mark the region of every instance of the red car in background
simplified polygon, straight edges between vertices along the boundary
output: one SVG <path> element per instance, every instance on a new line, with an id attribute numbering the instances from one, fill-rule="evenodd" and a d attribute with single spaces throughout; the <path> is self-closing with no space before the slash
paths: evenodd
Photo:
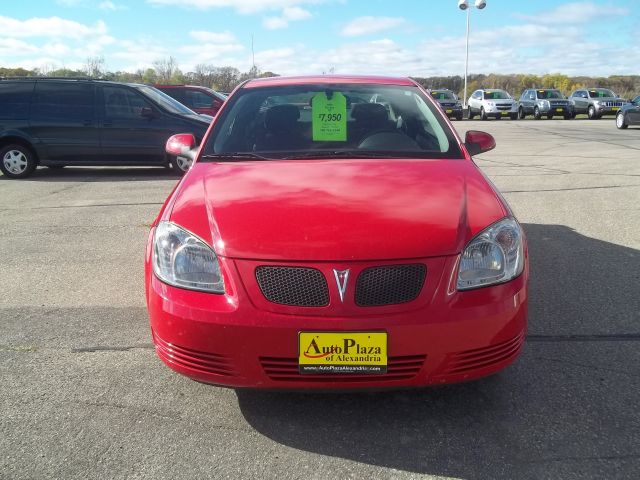
<path id="1" fill-rule="evenodd" d="M 215 116 L 223 104 L 226 100 L 226 96 L 211 89 L 203 86 L 179 85 L 154 85 L 154 87 L 175 99 L 197 113 Z"/>
<path id="2" fill-rule="evenodd" d="M 172 136 L 166 144 L 169 154 L 194 157 L 193 165 L 164 204 L 150 231 L 145 264 L 146 295 L 156 353 L 170 368 L 199 381 L 235 387 L 302 389 L 344 389 L 419 386 L 471 380 L 494 373 L 512 363 L 522 349 L 526 333 L 529 267 L 525 234 L 506 202 L 473 162 L 471 156 L 492 149 L 496 144 L 489 134 L 470 130 L 462 142 L 432 97 L 410 78 L 319 76 L 252 80 L 239 87 L 227 101 L 199 147 L 190 133 Z"/>

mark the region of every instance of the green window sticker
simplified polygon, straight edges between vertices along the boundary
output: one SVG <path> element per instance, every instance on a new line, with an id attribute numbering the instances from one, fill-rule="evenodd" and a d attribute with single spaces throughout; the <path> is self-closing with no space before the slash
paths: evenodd
<path id="1" fill-rule="evenodd" d="M 313 141 L 347 141 L 347 120 L 346 97 L 341 93 L 337 92 L 333 92 L 330 99 L 325 92 L 321 92 L 314 95 L 311 102 L 312 108 L 312 129 Z"/>

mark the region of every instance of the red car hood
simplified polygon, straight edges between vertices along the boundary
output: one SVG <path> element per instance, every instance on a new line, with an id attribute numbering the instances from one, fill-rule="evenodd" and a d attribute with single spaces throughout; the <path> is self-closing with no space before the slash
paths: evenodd
<path id="1" fill-rule="evenodd" d="M 507 208 L 474 164 L 466 160 L 323 160 L 216 163 L 197 163 L 177 191 L 170 219 L 211 243 L 219 255 L 247 259 L 307 261 L 386 260 L 416 258 L 457 254 L 475 234 L 507 214 Z"/>

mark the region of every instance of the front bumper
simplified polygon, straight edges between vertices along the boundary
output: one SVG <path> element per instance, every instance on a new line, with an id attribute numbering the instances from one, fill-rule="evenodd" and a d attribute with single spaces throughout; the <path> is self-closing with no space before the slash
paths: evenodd
<path id="1" fill-rule="evenodd" d="M 463 110 L 461 105 L 443 105 L 441 104 L 440 106 L 447 116 L 452 117 L 458 117 L 462 115 L 463 114 Z"/>
<path id="2" fill-rule="evenodd" d="M 599 116 L 608 115 L 616 115 L 620 111 L 622 107 L 620 106 L 595 106 L 597 115 Z"/>
<path id="3" fill-rule="evenodd" d="M 549 105 L 541 104 L 537 106 L 539 107 L 541 113 L 546 115 L 550 114 L 557 115 L 568 115 L 572 114 L 573 110 L 572 105 Z"/>
<path id="4" fill-rule="evenodd" d="M 517 115 L 517 104 L 514 104 L 506 109 L 505 106 L 496 106 L 498 105 L 490 106 L 486 106 L 484 107 L 486 115 L 499 117 L 500 116 L 509 116 L 513 115 L 513 116 Z"/>
<path id="5" fill-rule="evenodd" d="M 257 298 L 251 286 L 245 287 L 246 277 L 238 274 L 243 267 L 233 260 L 221 259 L 225 270 L 231 272 L 225 296 L 185 290 L 164 284 L 146 267 L 146 291 L 153 338 L 158 356 L 172 369 L 199 381 L 226 386 L 283 389 L 313 389 L 393 388 L 458 382 L 482 377 L 503 369 L 517 357 L 523 345 L 527 321 L 527 269 L 519 278 L 501 285 L 458 293 L 450 287 L 452 271 L 456 268 L 457 256 L 439 259 L 441 269 L 432 268 L 433 278 L 427 280 L 418 300 L 401 306 L 363 307 L 357 316 L 345 306 L 345 314 L 329 314 L 321 308 L 266 307 L 264 298 Z M 388 335 L 388 370 L 386 374 L 300 374 L 297 369 L 299 331 L 386 331 Z"/>

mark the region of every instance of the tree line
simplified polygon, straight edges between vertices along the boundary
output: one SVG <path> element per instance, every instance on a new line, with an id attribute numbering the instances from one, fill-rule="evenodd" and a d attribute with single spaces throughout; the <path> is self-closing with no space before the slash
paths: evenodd
<path id="1" fill-rule="evenodd" d="M 634 97 L 640 93 L 640 75 L 615 75 L 607 77 L 593 76 L 569 76 L 558 73 L 544 75 L 520 74 L 474 74 L 468 76 L 467 95 L 480 88 L 491 88 L 504 89 L 514 96 L 519 97 L 523 90 L 530 88 L 557 88 L 567 96 L 576 89 L 594 87 L 609 88 L 622 97 L 629 99 Z M 464 93 L 464 78 L 460 76 L 448 76 L 444 77 L 412 77 L 425 88 L 445 88 L 456 92 L 461 99 Z"/>
<path id="2" fill-rule="evenodd" d="M 30 70 L 22 68 L 0 68 L 0 77 L 32 76 L 83 77 L 95 78 L 123 82 L 154 84 L 188 84 L 206 86 L 222 92 L 229 92 L 243 81 L 251 78 L 279 76 L 275 73 L 261 70 L 255 66 L 245 73 L 232 66 L 217 66 L 210 64 L 200 64 L 195 66 L 193 71 L 183 72 L 179 67 L 175 58 L 171 57 L 155 61 L 151 67 L 133 72 L 119 71 L 108 71 L 103 57 L 89 57 L 81 69 L 75 70 L 50 66 Z M 498 88 L 506 90 L 517 97 L 526 88 L 557 88 L 566 95 L 579 88 L 594 87 L 610 88 L 623 98 L 632 98 L 640 93 L 640 75 L 615 75 L 607 77 L 569 76 L 558 73 L 544 75 L 520 74 L 473 74 L 468 76 L 468 95 L 478 88 Z M 425 88 L 444 88 L 454 91 L 462 98 L 464 91 L 464 77 L 456 76 L 412 77 Z"/>

